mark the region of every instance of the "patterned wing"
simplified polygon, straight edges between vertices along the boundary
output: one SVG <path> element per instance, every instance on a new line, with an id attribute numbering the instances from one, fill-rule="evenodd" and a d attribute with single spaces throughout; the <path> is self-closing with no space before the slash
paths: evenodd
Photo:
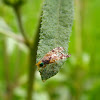
<path id="1" fill-rule="evenodd" d="M 58 47 L 56 48 L 55 48 L 49 52 L 42 58 L 42 62 L 44 62 L 44 64 L 54 63 L 56 61 L 62 59 L 64 59 L 70 56 L 67 54 L 65 54 L 63 53 L 64 49 L 63 47 Z"/>

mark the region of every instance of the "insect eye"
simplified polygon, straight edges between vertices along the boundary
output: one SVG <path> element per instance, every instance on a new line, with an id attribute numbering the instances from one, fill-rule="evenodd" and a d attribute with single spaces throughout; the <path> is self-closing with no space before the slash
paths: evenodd
<path id="1" fill-rule="evenodd" d="M 40 67 L 42 67 L 44 64 L 45 63 L 40 63 Z"/>

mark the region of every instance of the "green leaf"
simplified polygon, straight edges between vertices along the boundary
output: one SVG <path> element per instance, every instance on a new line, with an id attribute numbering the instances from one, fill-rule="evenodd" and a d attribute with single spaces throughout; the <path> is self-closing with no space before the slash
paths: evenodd
<path id="1" fill-rule="evenodd" d="M 42 59 L 44 55 L 53 49 L 57 47 L 64 47 L 65 49 L 65 51 L 66 55 L 68 51 L 68 47 L 69 39 L 70 35 L 73 21 L 73 0 L 45 0 L 43 7 L 43 11 L 41 27 L 40 35 L 40 39 L 38 47 L 37 56 L 37 62 Z M 46 67 L 41 70 L 40 71 L 41 77 L 43 81 L 44 81 L 53 76 L 57 74 L 59 71 L 61 67 L 66 60 L 66 59 L 58 61 L 57 60 L 57 64 L 55 63 L 46 65 Z"/>

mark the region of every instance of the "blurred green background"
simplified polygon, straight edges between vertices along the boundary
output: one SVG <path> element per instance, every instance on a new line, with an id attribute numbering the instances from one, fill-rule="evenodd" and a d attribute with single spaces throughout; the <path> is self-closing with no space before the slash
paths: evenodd
<path id="1" fill-rule="evenodd" d="M 34 90 L 32 98 L 35 100 L 100 100 L 100 46 L 100 0 L 75 0 L 74 5 L 75 11 L 74 22 L 69 45 L 69 52 L 71 56 L 66 62 L 58 74 L 50 79 L 43 83 L 40 76 L 38 71 L 36 71 L 34 84 L 33 86 Z M 13 39 L 4 35 L 0 34 L 0 100 L 25 100 L 26 96 L 27 80 L 28 67 L 28 63 L 29 53 L 27 47 L 23 44 L 19 42 L 17 42 Z M 29 37 L 34 37 L 38 22 L 42 5 L 43 0 L 28 0 L 22 7 L 22 19 L 24 24 L 23 24 L 26 32 L 27 32 Z M 14 32 L 16 34 L 20 33 L 18 27 L 16 19 L 16 15 L 11 7 L 6 5 L 0 0 L 0 27 L 4 28 L 4 31 L 7 32 L 10 30 L 10 32 Z M 7 95 L 9 94 L 9 90 L 11 93 L 11 99 L 7 99 Z"/>

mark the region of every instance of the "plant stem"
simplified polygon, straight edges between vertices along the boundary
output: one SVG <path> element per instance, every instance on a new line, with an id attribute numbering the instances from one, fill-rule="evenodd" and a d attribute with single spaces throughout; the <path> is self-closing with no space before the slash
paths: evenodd
<path id="1" fill-rule="evenodd" d="M 20 11 L 20 7 L 18 6 L 14 6 L 14 11 L 15 11 L 18 22 L 19 28 L 21 32 L 21 33 L 23 36 L 25 40 L 26 45 L 29 47 L 30 47 L 30 44 L 29 39 L 26 34 L 23 27 L 22 22 Z"/>
<path id="2" fill-rule="evenodd" d="M 25 100 L 31 100 L 32 98 L 32 92 L 34 91 L 33 88 L 34 83 L 33 85 L 35 78 L 36 65 L 35 67 L 36 59 L 36 51 L 32 51 L 34 50 L 32 48 L 30 51 L 30 56 L 29 63 L 30 61 L 29 68 L 28 81 L 27 94 L 27 99 Z"/>
<path id="3" fill-rule="evenodd" d="M 76 8 L 76 15 L 75 13 L 76 17 L 75 15 L 76 19 L 76 20 L 75 24 L 76 22 L 75 27 L 75 42 L 76 46 L 75 44 L 76 48 L 76 52 L 77 62 L 77 66 L 76 64 L 77 67 L 75 75 L 76 75 L 74 84 L 75 84 L 76 93 L 74 99 L 76 100 L 80 100 L 80 97 L 83 90 L 82 89 L 82 80 L 84 77 L 84 72 L 81 67 L 82 65 L 82 36 L 84 25 L 83 21 L 84 23 L 84 14 L 85 6 L 84 8 L 85 4 L 84 6 L 85 2 L 86 1 L 75 0 Z"/>
<path id="4" fill-rule="evenodd" d="M 32 48 L 30 50 L 30 60 L 29 58 L 30 62 L 29 69 L 28 82 L 27 96 L 26 100 L 32 100 L 32 93 L 34 93 L 34 87 L 33 89 L 35 78 L 36 67 L 35 63 L 36 65 L 36 60 L 37 48 L 39 40 L 40 24 L 41 20 L 40 19 L 36 33 L 36 36 L 34 42 L 33 40 Z"/>
<path id="5" fill-rule="evenodd" d="M 36 68 L 35 63 L 36 65 L 36 59 L 37 47 L 38 43 L 37 41 L 34 45 L 34 47 L 30 49 L 30 56 L 29 63 L 30 61 L 29 69 L 28 82 L 27 96 L 26 100 L 32 100 L 32 92 L 34 92 L 33 85 L 34 87 L 35 76 Z M 37 38 L 37 40 L 38 40 L 38 39 Z"/>
<path id="6" fill-rule="evenodd" d="M 81 34 L 82 36 L 81 32 L 82 34 L 81 25 L 81 20 L 80 9 L 81 5 L 79 4 L 81 4 L 80 0 L 75 0 L 76 7 L 76 11 L 75 18 L 76 19 L 75 26 L 75 40 L 76 46 L 75 44 L 76 49 L 75 47 L 76 51 L 76 55 L 79 59 L 80 58 L 82 50 L 82 38 Z"/>

